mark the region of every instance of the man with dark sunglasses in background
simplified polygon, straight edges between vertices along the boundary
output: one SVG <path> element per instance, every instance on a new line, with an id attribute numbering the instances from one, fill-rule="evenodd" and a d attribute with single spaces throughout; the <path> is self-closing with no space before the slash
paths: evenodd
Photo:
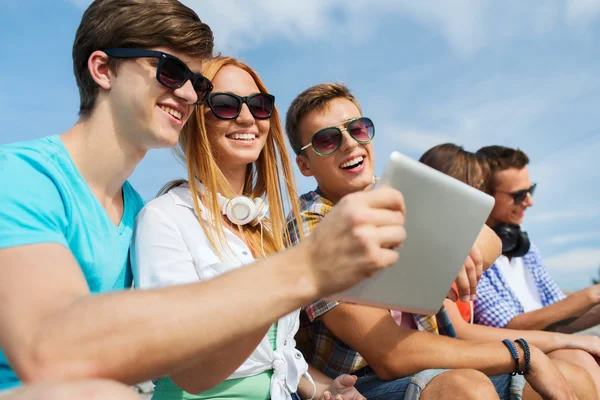
<path id="1" fill-rule="evenodd" d="M 0 146 L 0 297 L 0 395 L 7 399 L 132 398 L 134 393 L 118 382 L 132 384 L 169 375 L 183 367 L 206 368 L 199 390 L 206 390 L 230 376 L 256 347 L 276 319 L 318 298 L 347 288 L 398 260 L 394 248 L 405 240 L 403 196 L 395 190 L 352 196 L 306 243 L 210 281 L 155 290 L 131 291 L 132 275 L 128 253 L 135 218 L 144 201 L 126 180 L 149 149 L 173 147 L 194 107 L 205 99 L 213 86 L 201 73 L 203 59 L 212 56 L 213 40 L 211 29 L 189 8 L 176 0 L 95 0 L 84 13 L 73 46 L 74 71 L 80 94 L 80 120 L 64 134 Z M 268 98 L 233 99 L 233 108 L 247 106 L 259 115 L 266 116 Z M 380 216 L 381 224 L 366 224 L 350 217 L 356 211 Z M 210 105 L 231 109 L 230 99 L 216 99 Z M 219 357 L 232 345 L 239 357 Z"/>
<path id="2" fill-rule="evenodd" d="M 489 269 L 484 272 L 478 286 L 478 296 L 475 302 L 475 322 L 484 325 L 517 329 L 542 330 L 565 332 L 575 332 L 592 327 L 600 323 L 600 285 L 594 285 L 566 297 L 552 278 L 542 263 L 540 252 L 521 228 L 527 209 L 535 204 L 532 197 L 537 185 L 531 182 L 528 168 L 529 158 L 522 150 L 499 146 L 488 146 L 480 149 L 476 154 L 490 165 L 490 186 L 493 190 L 492 194 L 495 198 L 495 204 L 487 223 L 498 235 L 502 241 L 503 253 Z"/>

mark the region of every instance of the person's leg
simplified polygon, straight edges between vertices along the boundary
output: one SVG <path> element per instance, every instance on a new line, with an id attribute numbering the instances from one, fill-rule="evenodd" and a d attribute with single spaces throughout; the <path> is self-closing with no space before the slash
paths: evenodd
<path id="1" fill-rule="evenodd" d="M 590 375 L 583 368 L 561 360 L 554 360 L 553 362 L 566 379 L 571 385 L 574 390 L 576 395 L 579 400 L 597 400 L 598 398 L 594 382 Z M 526 385 L 523 398 L 525 400 L 541 400 L 542 398 L 528 385 Z"/>
<path id="2" fill-rule="evenodd" d="M 491 400 L 499 398 L 493 385 L 489 378 L 484 374 L 478 371 L 469 369 L 459 369 L 445 372 L 435 377 L 424 389 L 420 398 L 422 400 L 434 400 L 438 399 L 453 400 L 466 400 L 489 399 Z"/>
<path id="3" fill-rule="evenodd" d="M 492 376 L 489 378 L 494 386 L 497 394 L 501 400 L 522 400 L 526 381 L 524 377 L 520 375 L 502 374 L 504 375 Z"/>
<path id="4" fill-rule="evenodd" d="M 456 399 L 466 400 L 485 399 L 498 399 L 494 387 L 485 375 L 473 370 L 444 370 L 438 369 L 421 371 L 415 375 L 390 381 L 382 381 L 373 373 L 359 378 L 355 386 L 359 392 L 369 400 L 377 400 L 381 399 L 392 400 L 409 400 Z"/>
<path id="5" fill-rule="evenodd" d="M 15 390 L 4 396 L 0 397 L 3 400 L 99 400 L 103 399 L 126 400 L 140 400 L 140 398 L 130 387 L 113 381 L 103 380 L 87 380 L 81 381 L 54 383 L 45 383 L 26 385 Z"/>
<path id="6" fill-rule="evenodd" d="M 546 354 L 552 359 L 565 361 L 583 368 L 590 374 L 595 383 L 597 395 L 600 396 L 600 367 L 592 355 L 582 350 L 557 350 Z"/>

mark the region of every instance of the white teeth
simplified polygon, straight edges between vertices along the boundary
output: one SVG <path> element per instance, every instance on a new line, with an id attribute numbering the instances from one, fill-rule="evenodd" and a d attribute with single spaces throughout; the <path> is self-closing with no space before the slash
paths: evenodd
<path id="1" fill-rule="evenodd" d="M 176 110 L 169 107 L 163 105 L 159 105 L 160 108 L 164 111 L 175 117 L 176 119 L 181 120 L 182 118 L 182 113 Z"/>
<path id="2" fill-rule="evenodd" d="M 240 134 L 242 133 L 235 133 L 237 134 L 228 135 L 229 138 L 236 140 L 252 140 L 256 139 L 256 134 L 250 133 L 246 133 Z"/>
<path id="3" fill-rule="evenodd" d="M 340 166 L 340 168 L 345 168 L 356 165 L 364 160 L 363 156 L 358 156 L 348 161 Z"/>

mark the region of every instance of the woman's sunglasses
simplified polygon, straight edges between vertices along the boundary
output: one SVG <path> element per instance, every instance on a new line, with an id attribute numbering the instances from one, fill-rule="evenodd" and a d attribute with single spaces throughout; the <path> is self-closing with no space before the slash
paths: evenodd
<path id="1" fill-rule="evenodd" d="M 249 111 L 255 119 L 266 119 L 270 118 L 273 112 L 275 99 L 273 95 L 264 93 L 257 93 L 245 97 L 241 97 L 231 93 L 215 92 L 208 96 L 207 102 L 211 110 L 216 117 L 220 119 L 234 119 L 238 117 L 241 111 L 243 104 L 247 104 Z"/>
<path id="2" fill-rule="evenodd" d="M 524 202 L 528 194 L 532 195 L 533 196 L 537 185 L 535 182 L 530 188 L 517 191 L 514 192 L 496 191 L 501 193 L 505 193 L 512 196 L 515 205 L 519 205 Z"/>
<path id="3" fill-rule="evenodd" d="M 328 127 L 320 130 L 313 135 L 310 143 L 302 147 L 297 154 L 299 154 L 306 149 L 310 147 L 320 156 L 327 156 L 332 154 L 338 150 L 342 143 L 342 139 L 343 131 L 347 131 L 350 136 L 360 144 L 367 144 L 373 140 L 375 132 L 374 125 L 371 119 L 364 117 L 360 117 L 347 122 L 344 128 L 332 127 Z"/>
<path id="4" fill-rule="evenodd" d="M 189 79 L 197 95 L 197 101 L 193 104 L 201 105 L 213 88 L 212 84 L 209 79 L 200 74 L 193 73 L 184 62 L 172 55 L 159 51 L 131 48 L 114 48 L 103 50 L 109 57 L 119 58 L 158 58 L 159 62 L 157 68 L 156 78 L 160 84 L 170 89 L 176 89 L 182 87 Z"/>

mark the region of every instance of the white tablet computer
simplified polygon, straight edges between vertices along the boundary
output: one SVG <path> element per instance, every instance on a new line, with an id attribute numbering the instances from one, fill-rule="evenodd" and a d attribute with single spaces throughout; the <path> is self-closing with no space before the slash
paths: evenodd
<path id="1" fill-rule="evenodd" d="M 452 284 L 456 278 L 494 204 L 494 198 L 464 183 L 397 152 L 393 152 L 377 187 L 390 186 L 402 191 L 406 205 L 406 223 L 407 238 L 402 247 L 398 249 L 399 259 L 396 264 L 363 281 L 353 288 L 329 297 L 331 299 L 421 314 L 434 314 L 438 312 Z"/>

